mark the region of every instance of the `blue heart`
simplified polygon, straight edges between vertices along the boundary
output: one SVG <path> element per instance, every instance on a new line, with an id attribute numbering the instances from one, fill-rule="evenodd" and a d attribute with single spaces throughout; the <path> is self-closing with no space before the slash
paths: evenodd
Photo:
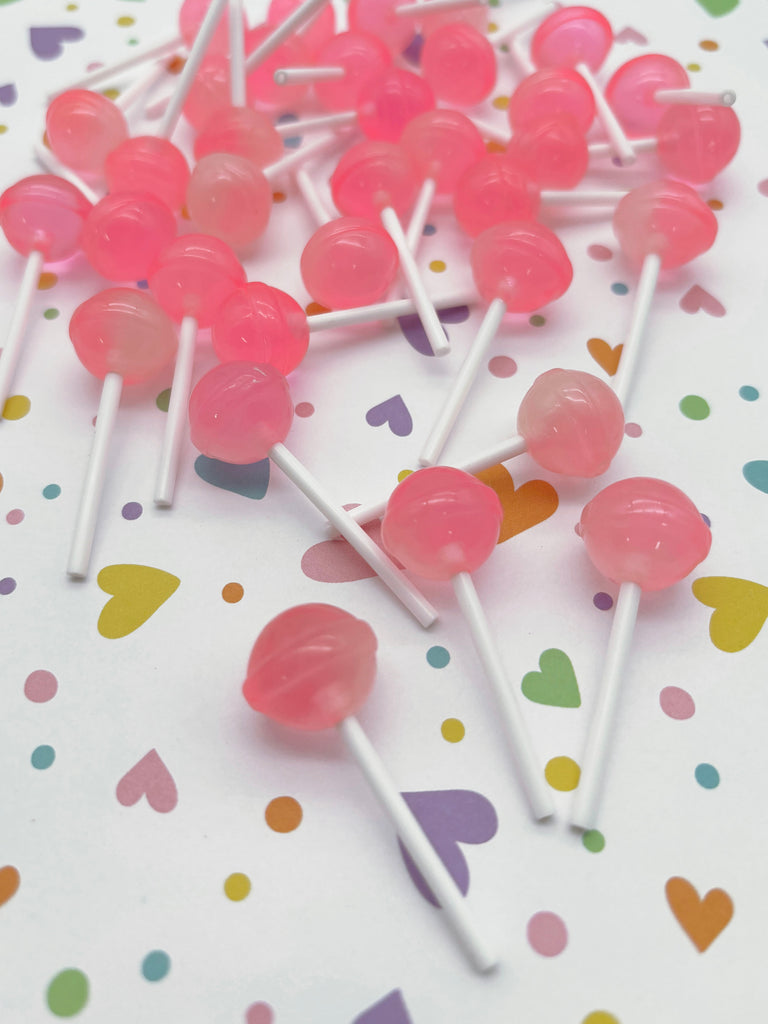
<path id="1" fill-rule="evenodd" d="M 768 461 L 764 460 L 757 460 L 746 463 L 742 471 L 747 482 L 757 489 L 768 494 Z"/>
<path id="2" fill-rule="evenodd" d="M 196 460 L 194 466 L 197 475 L 206 482 L 216 487 L 256 500 L 263 499 L 267 492 L 270 472 L 270 463 L 268 458 L 249 465 L 234 465 L 201 455 Z"/>

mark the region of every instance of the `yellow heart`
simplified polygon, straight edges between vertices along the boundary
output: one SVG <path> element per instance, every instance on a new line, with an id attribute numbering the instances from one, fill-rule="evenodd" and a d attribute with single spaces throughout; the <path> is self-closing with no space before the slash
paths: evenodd
<path id="1" fill-rule="evenodd" d="M 590 338 L 587 343 L 588 350 L 593 359 L 600 365 L 603 370 L 611 376 L 616 374 L 623 349 L 622 343 L 612 348 L 607 342 L 600 338 Z"/>
<path id="2" fill-rule="evenodd" d="M 97 583 L 104 592 L 113 595 L 101 611 L 97 626 L 98 632 L 107 639 L 117 639 L 128 635 L 143 625 L 176 590 L 180 582 L 179 578 L 162 570 L 141 565 L 119 564 L 105 567 L 98 574 Z"/>
<path id="3" fill-rule="evenodd" d="M 693 594 L 701 603 L 715 609 L 711 617 L 709 629 L 711 640 L 716 647 L 724 652 L 733 653 L 744 649 L 756 638 L 768 616 L 768 587 L 754 582 L 737 578 L 715 576 L 699 578 L 692 583 Z"/>

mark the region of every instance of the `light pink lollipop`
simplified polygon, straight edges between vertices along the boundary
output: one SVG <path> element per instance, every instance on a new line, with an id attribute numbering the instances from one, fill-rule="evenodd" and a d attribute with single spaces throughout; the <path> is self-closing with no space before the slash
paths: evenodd
<path id="1" fill-rule="evenodd" d="M 128 137 L 128 125 L 124 114 L 116 104 L 100 93 L 82 89 L 70 89 L 55 97 L 48 106 L 46 113 L 46 135 L 52 151 L 64 165 L 85 176 L 100 176 L 103 172 L 105 160 L 108 154 Z"/>
<path id="2" fill-rule="evenodd" d="M 473 966 L 480 971 L 489 971 L 498 961 L 469 916 L 460 892 L 380 760 L 355 717 L 371 690 L 376 673 L 376 637 L 369 625 L 337 607 L 321 604 L 307 604 L 288 609 L 269 622 L 259 635 L 251 652 L 243 693 L 250 707 L 285 725 L 307 731 L 336 728 L 367 779 L 379 804 L 390 819 L 397 834 L 431 888 Z"/>
<path id="3" fill-rule="evenodd" d="M 331 310 L 350 309 L 379 302 L 390 290 L 396 279 L 399 264 L 396 246 L 382 226 L 359 217 L 340 217 L 320 226 L 307 243 L 301 255 L 300 268 L 303 281 L 309 293 L 315 300 Z"/>
<path id="4" fill-rule="evenodd" d="M 303 26 L 299 28 L 297 34 L 314 61 L 325 44 L 334 37 L 336 19 L 334 9 L 329 3 L 319 9 Z M 270 0 L 266 18 L 267 23 L 274 28 L 282 25 L 300 6 L 300 0 Z"/>
<path id="5" fill-rule="evenodd" d="M 382 523 L 382 541 L 386 549 L 409 570 L 428 579 L 451 581 L 487 676 L 493 688 L 513 750 L 525 794 L 535 818 L 545 818 L 554 812 L 543 772 L 534 751 L 518 705 L 470 575 L 487 560 L 497 544 L 503 516 L 501 505 L 495 491 L 462 470 L 440 466 L 416 471 L 405 478 L 391 494 Z"/>
<path id="6" fill-rule="evenodd" d="M 177 231 L 176 220 L 168 206 L 149 193 L 117 192 L 105 196 L 88 212 L 83 232 L 82 245 L 84 253 L 95 270 L 109 280 L 117 282 L 140 281 L 147 278 L 159 255 L 175 238 Z"/>
<path id="7" fill-rule="evenodd" d="M 319 50 L 316 59 L 318 64 L 304 68 L 280 68 L 273 74 L 279 86 L 296 82 L 312 82 L 317 99 L 324 108 L 331 111 L 347 111 L 357 105 L 361 89 L 390 66 L 392 61 L 391 53 L 377 36 L 362 31 L 347 31 L 331 37 Z"/>
<path id="8" fill-rule="evenodd" d="M 244 156 L 222 152 L 210 154 L 199 159 L 191 175 L 186 191 L 186 207 L 193 222 L 200 231 L 220 239 L 237 251 L 249 248 L 265 231 L 269 222 L 273 204 L 272 189 L 264 173 Z"/>
<path id="9" fill-rule="evenodd" d="M 571 190 L 583 179 L 588 167 L 589 153 L 585 136 L 576 119 L 566 112 L 546 119 L 537 120 L 514 134 L 507 148 L 507 157 L 512 160 L 543 189 Z"/>
<path id="10" fill-rule="evenodd" d="M 708 554 L 711 543 L 710 531 L 696 507 L 684 493 L 669 483 L 651 478 L 632 478 L 609 485 L 591 500 L 581 513 L 580 532 L 590 558 L 597 569 L 620 585 L 604 668 L 582 763 L 579 786 L 571 818 L 572 824 L 585 829 L 596 827 L 610 732 L 638 609 L 641 593 L 667 588 L 687 576 Z"/>
<path id="11" fill-rule="evenodd" d="M 526 221 L 535 219 L 540 208 L 540 193 L 536 184 L 517 162 L 503 154 L 487 154 L 468 168 L 457 183 L 453 204 L 455 216 L 461 228 L 468 234 L 473 237 L 503 221 Z"/>
<path id="12" fill-rule="evenodd" d="M 665 111 L 658 124 L 658 158 L 667 173 L 674 177 L 696 184 L 709 182 L 732 160 L 738 149 L 740 141 L 740 125 L 738 117 L 731 107 L 724 106 L 671 104 Z"/>
<path id="13" fill-rule="evenodd" d="M 496 84 L 497 75 L 496 54 L 487 36 L 465 22 L 453 21 L 442 25 L 427 36 L 422 49 L 420 62 L 422 74 L 431 87 L 438 100 L 455 107 L 469 107 L 480 103 L 490 95 Z"/>
<path id="14" fill-rule="evenodd" d="M 232 294 L 220 307 L 212 324 L 212 339 L 214 351 L 221 362 L 242 361 L 270 364 L 285 377 L 298 366 L 307 352 L 309 337 L 309 328 L 305 312 L 293 298 L 285 292 L 261 282 L 249 282 Z"/>
<path id="15" fill-rule="evenodd" d="M 405 50 L 414 36 L 414 28 L 409 18 L 397 17 L 396 8 L 405 4 L 404 0 L 350 0 L 348 7 L 348 17 L 350 29 L 366 32 L 376 36 L 397 56 Z"/>
<path id="16" fill-rule="evenodd" d="M 190 173 L 186 159 L 179 149 L 166 138 L 151 136 L 137 136 L 128 139 L 110 152 L 105 161 L 105 175 L 110 193 L 140 192 L 149 194 L 163 202 L 174 212 L 179 211 L 184 204 Z"/>
<path id="17" fill-rule="evenodd" d="M 548 67 L 535 72 L 523 79 L 511 95 L 507 112 L 512 133 L 529 128 L 542 121 L 564 114 L 572 115 L 584 135 L 588 131 L 594 120 L 596 110 L 593 94 L 584 78 L 570 67 Z"/>

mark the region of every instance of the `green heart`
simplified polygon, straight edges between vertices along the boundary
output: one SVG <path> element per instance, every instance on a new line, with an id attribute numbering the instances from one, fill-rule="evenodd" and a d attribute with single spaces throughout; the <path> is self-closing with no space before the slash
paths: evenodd
<path id="1" fill-rule="evenodd" d="M 729 13 L 738 6 L 740 0 L 698 0 L 698 2 L 705 11 L 714 17 L 719 17 Z"/>
<path id="2" fill-rule="evenodd" d="M 580 692 L 571 661 L 565 653 L 558 649 L 548 649 L 543 652 L 539 659 L 540 672 L 532 671 L 525 674 L 522 681 L 522 692 L 526 697 L 534 702 L 551 706 L 573 708 L 581 706 Z"/>

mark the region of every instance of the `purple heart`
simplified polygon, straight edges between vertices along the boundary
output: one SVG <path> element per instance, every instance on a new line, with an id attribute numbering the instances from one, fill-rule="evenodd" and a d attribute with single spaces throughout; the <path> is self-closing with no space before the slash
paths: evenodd
<path id="1" fill-rule="evenodd" d="M 463 853 L 457 844 L 462 843 L 480 844 L 488 841 L 497 833 L 498 821 L 495 809 L 488 799 L 477 792 L 466 790 L 408 792 L 402 795 L 463 895 L 469 890 L 469 869 Z M 402 856 L 409 874 L 421 895 L 435 906 L 440 905 L 407 852 L 398 839 Z"/>
<path id="2" fill-rule="evenodd" d="M 18 97 L 17 89 L 15 84 L 11 83 L 1 86 L 0 87 L 0 105 L 7 107 L 13 105 L 16 101 Z"/>
<path id="3" fill-rule="evenodd" d="M 422 355 L 433 356 L 434 354 L 419 317 L 415 314 L 410 314 L 398 318 L 398 322 L 405 338 L 412 347 Z M 466 304 L 437 311 L 441 323 L 455 324 L 465 322 L 469 316 L 469 309 Z"/>
<path id="4" fill-rule="evenodd" d="M 31 49 L 40 60 L 54 60 L 63 53 L 63 43 L 69 41 L 77 41 L 85 37 L 82 29 L 72 26 L 51 26 L 47 27 L 29 27 Z"/>
<path id="5" fill-rule="evenodd" d="M 407 1010 L 401 991 L 396 989 L 355 1018 L 352 1024 L 412 1024 L 412 1020 Z"/>
<path id="6" fill-rule="evenodd" d="M 366 412 L 366 421 L 369 425 L 377 427 L 387 423 L 393 434 L 402 437 L 407 436 L 412 432 L 413 424 L 411 416 L 402 397 L 398 394 L 373 407 Z"/>

